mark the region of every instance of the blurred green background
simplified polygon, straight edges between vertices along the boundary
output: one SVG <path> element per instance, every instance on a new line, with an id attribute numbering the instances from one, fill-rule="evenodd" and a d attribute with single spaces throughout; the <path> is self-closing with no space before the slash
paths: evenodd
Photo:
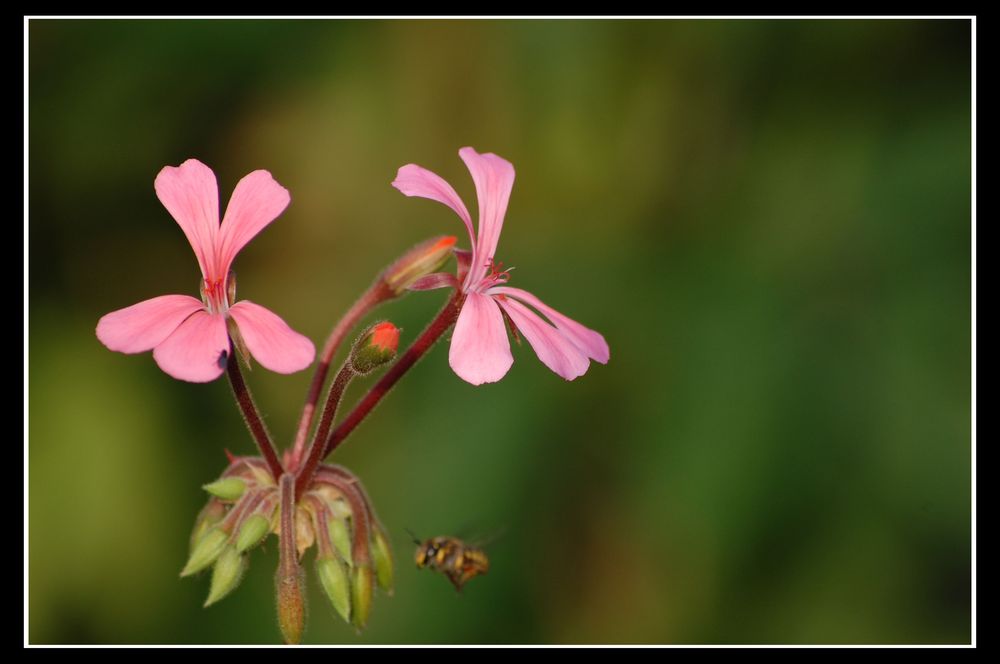
<path id="1" fill-rule="evenodd" d="M 247 454 L 254 449 L 224 381 L 195 386 L 167 378 L 149 357 L 109 353 L 93 335 L 100 315 L 159 294 L 197 292 L 198 268 L 185 238 L 153 194 L 158 170 L 196 156 L 217 171 L 223 204 L 242 175 L 266 167 L 292 194 L 292 205 L 238 259 L 240 295 L 272 308 L 319 345 L 334 322 L 383 266 L 416 241 L 445 232 L 463 236 L 458 218 L 439 204 L 404 197 L 389 186 L 398 166 L 415 161 L 447 178 L 475 211 L 475 189 L 456 151 L 465 144 L 509 158 L 518 173 L 497 258 L 517 267 L 512 281 L 607 336 L 612 360 L 569 384 L 548 371 L 524 345 L 503 382 L 474 389 L 449 371 L 445 344 L 433 349 L 334 457 L 362 477 L 394 541 L 398 578 L 394 597 L 376 596 L 369 628 L 360 636 L 336 618 L 311 577 L 307 643 L 646 643 L 962 643 L 971 640 L 970 487 L 971 78 L 969 21 L 31 21 L 29 27 L 29 641 L 34 642 L 277 643 L 274 597 L 275 539 L 254 554 L 247 580 L 230 598 L 204 611 L 208 578 L 178 580 L 202 490 L 225 466 L 223 448 Z M 414 569 L 406 527 L 422 535 L 505 532 L 489 549 L 494 569 L 457 595 L 443 577 Z M 272 431 L 284 444 L 292 435 L 310 375 L 281 376 L 258 369 L 247 375 Z M 411 295 L 383 309 L 411 341 L 445 299 L 441 291 Z"/>

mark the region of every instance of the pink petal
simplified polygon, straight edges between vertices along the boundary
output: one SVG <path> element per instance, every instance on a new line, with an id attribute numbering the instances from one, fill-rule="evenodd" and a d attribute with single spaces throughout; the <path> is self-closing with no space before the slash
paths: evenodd
<path id="1" fill-rule="evenodd" d="M 475 259 L 479 264 L 474 264 L 471 275 L 466 283 L 473 284 L 480 280 L 487 270 L 487 263 L 494 257 L 515 176 L 515 172 L 511 163 L 493 153 L 479 154 L 471 147 L 464 147 L 458 152 L 466 164 L 474 180 L 479 204 L 478 240 L 475 250 Z"/>
<path id="2" fill-rule="evenodd" d="M 229 309 L 229 313 L 238 325 L 240 333 L 250 352 L 261 365 L 272 371 L 285 374 L 293 373 L 306 368 L 312 363 L 315 355 L 315 348 L 310 339 L 294 331 L 278 316 L 266 308 L 246 300 L 242 300 Z"/>
<path id="3" fill-rule="evenodd" d="M 289 192 L 274 180 L 271 174 L 265 170 L 257 170 L 242 178 L 237 185 L 231 197 L 220 229 L 218 258 L 219 271 L 215 276 L 219 278 L 226 277 L 233 260 L 240 250 L 257 234 L 280 215 L 290 202 Z"/>
<path id="4" fill-rule="evenodd" d="M 476 240 L 470 216 L 463 202 L 451 185 L 435 173 L 414 164 L 408 164 L 399 168 L 396 178 L 391 185 L 405 195 L 410 197 L 415 196 L 430 199 L 444 204 L 451 208 L 463 221 L 469 234 L 471 244 L 474 248 Z"/>
<path id="5" fill-rule="evenodd" d="M 215 379 L 224 371 L 230 346 L 224 316 L 220 314 L 210 314 L 202 309 L 188 317 L 179 327 L 154 349 L 153 356 L 160 368 L 169 375 L 177 379 L 192 382 L 207 382 Z"/>
<path id="6" fill-rule="evenodd" d="M 171 334 L 191 314 L 204 308 L 202 303 L 193 297 L 182 295 L 166 295 L 150 299 L 105 315 L 99 321 L 96 331 L 98 339 L 111 350 L 126 353 L 138 353 L 153 349 Z"/>
<path id="7" fill-rule="evenodd" d="M 551 321 L 561 333 L 572 341 L 578 349 L 590 358 L 606 365 L 609 358 L 609 347 L 603 336 L 599 333 L 569 318 L 548 306 L 531 293 L 517 288 L 501 286 L 489 289 L 488 294 L 502 294 L 512 296 L 524 301 L 537 309 Z"/>
<path id="8" fill-rule="evenodd" d="M 533 348 L 540 360 L 554 372 L 567 380 L 572 380 L 586 372 L 589 366 L 589 360 L 576 346 L 572 341 L 542 319 L 524 305 L 514 299 L 499 297 L 498 301 Z"/>
<path id="9" fill-rule="evenodd" d="M 448 362 L 457 375 L 473 385 L 498 381 L 507 373 L 513 361 L 502 314 L 492 298 L 476 292 L 469 292 L 458 318 L 452 338 Z"/>
<path id="10" fill-rule="evenodd" d="M 219 224 L 218 185 L 213 171 L 198 160 L 189 159 L 178 167 L 165 166 L 157 176 L 154 185 L 158 198 L 181 227 L 193 249 L 204 277 L 215 276 L 215 245 Z"/>

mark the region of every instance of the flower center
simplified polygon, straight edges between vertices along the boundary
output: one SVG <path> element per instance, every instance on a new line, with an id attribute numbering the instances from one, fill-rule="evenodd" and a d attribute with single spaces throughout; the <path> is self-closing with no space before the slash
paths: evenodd
<path id="1" fill-rule="evenodd" d="M 515 268 L 511 267 L 503 270 L 503 263 L 495 261 L 491 256 L 487 265 L 488 271 L 479 283 L 477 290 L 482 291 L 497 285 L 507 283 L 510 277 L 509 272 Z"/>
<path id="2" fill-rule="evenodd" d="M 223 314 L 227 312 L 229 307 L 235 298 L 235 279 L 230 283 L 227 284 L 227 279 L 212 279 L 204 278 L 200 290 L 202 299 L 209 313 L 214 314 Z"/>

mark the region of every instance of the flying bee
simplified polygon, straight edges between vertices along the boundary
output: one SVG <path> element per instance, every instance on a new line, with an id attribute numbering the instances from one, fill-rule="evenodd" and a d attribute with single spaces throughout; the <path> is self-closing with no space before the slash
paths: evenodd
<path id="1" fill-rule="evenodd" d="M 489 558 L 482 548 L 467 544 L 458 538 L 446 536 L 439 536 L 422 541 L 410 532 L 413 541 L 417 546 L 415 561 L 419 569 L 427 568 L 443 573 L 459 592 L 468 581 L 476 576 L 486 574 L 489 570 Z"/>

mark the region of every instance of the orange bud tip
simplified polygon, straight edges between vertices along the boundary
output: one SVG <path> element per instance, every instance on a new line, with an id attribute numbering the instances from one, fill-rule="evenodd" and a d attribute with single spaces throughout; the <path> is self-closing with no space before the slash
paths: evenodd
<path id="1" fill-rule="evenodd" d="M 455 245 L 457 241 L 457 236 L 444 236 L 432 247 L 431 251 L 438 251 L 442 250 L 449 249 Z"/>
<path id="2" fill-rule="evenodd" d="M 389 322 L 380 322 L 371 326 L 365 331 L 354 345 L 350 358 L 351 366 L 356 374 L 365 375 L 394 359 L 398 348 L 400 331 L 398 327 Z"/>
<path id="3" fill-rule="evenodd" d="M 412 248 L 396 261 L 383 273 L 382 278 L 385 284 L 394 297 L 404 293 L 412 283 L 424 276 L 438 271 L 448 259 L 457 240 L 456 236 L 442 236 L 424 241 Z"/>
<path id="4" fill-rule="evenodd" d="M 400 329 L 390 322 L 383 322 L 376 325 L 372 330 L 370 343 L 373 348 L 383 352 L 396 352 L 399 343 Z"/>

